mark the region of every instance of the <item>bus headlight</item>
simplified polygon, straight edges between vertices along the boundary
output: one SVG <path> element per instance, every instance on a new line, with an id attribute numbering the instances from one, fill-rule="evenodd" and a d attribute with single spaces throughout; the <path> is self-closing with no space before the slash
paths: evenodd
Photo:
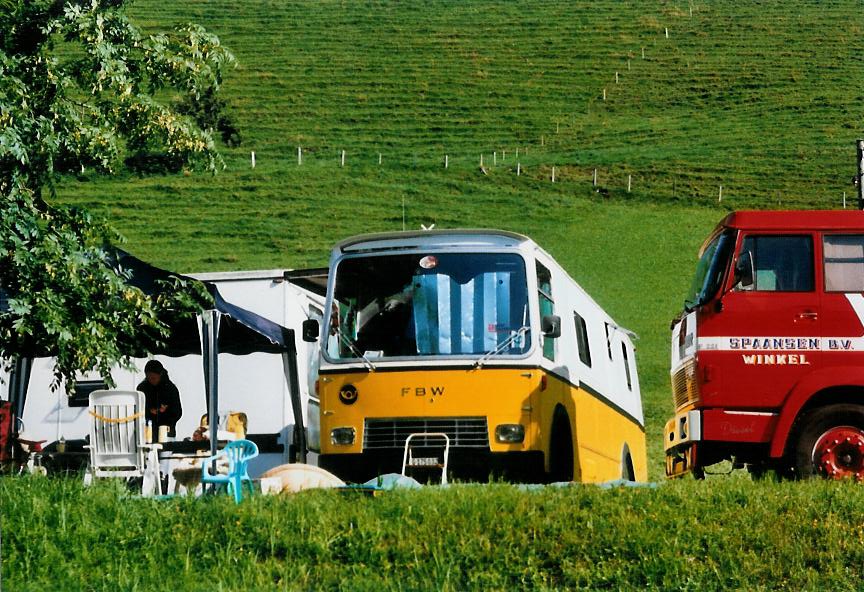
<path id="1" fill-rule="evenodd" d="M 350 445 L 354 443 L 356 431 L 354 427 L 340 427 L 331 430 L 331 443 L 335 445 Z"/>
<path id="2" fill-rule="evenodd" d="M 523 442 L 525 434 L 524 426 L 520 424 L 501 424 L 496 427 L 495 432 L 496 440 L 501 443 L 519 443 Z"/>

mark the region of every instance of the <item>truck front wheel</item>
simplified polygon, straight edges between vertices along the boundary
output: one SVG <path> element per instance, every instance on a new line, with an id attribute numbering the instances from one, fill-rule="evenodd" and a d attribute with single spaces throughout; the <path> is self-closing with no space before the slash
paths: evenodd
<path id="1" fill-rule="evenodd" d="M 838 480 L 847 479 L 864 480 L 864 407 L 852 404 L 835 404 L 817 408 L 800 419 L 800 424 L 791 454 L 790 464 L 796 478 L 808 478 L 816 476 Z"/>

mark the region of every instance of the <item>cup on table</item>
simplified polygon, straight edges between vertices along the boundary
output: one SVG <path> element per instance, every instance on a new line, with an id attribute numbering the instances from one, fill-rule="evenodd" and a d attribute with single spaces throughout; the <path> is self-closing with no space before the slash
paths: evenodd
<path id="1" fill-rule="evenodd" d="M 165 425 L 161 425 L 163 426 L 159 426 L 158 437 L 158 442 L 160 443 L 167 442 L 168 440 L 169 426 Z"/>

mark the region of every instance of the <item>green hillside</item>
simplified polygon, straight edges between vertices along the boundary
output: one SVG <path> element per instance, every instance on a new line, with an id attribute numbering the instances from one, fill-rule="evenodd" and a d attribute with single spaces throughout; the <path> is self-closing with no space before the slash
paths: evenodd
<path id="1" fill-rule="evenodd" d="M 497 227 L 529 234 L 552 253 L 618 320 L 641 335 L 638 354 L 654 478 L 662 474 L 660 433 L 671 408 L 667 374 L 668 321 L 679 309 L 700 242 L 727 209 L 750 207 L 840 207 L 844 190 L 853 202 L 854 141 L 864 117 L 862 17 L 857 3 L 619 2 L 316 2 L 137 1 L 130 15 L 153 32 L 191 20 L 207 26 L 237 55 L 239 66 L 226 77 L 224 92 L 244 143 L 226 151 L 228 169 L 215 177 L 199 174 L 66 179 L 59 187 L 59 199 L 103 212 L 130 241 L 128 249 L 165 267 L 193 271 L 324 265 L 332 243 L 354 233 L 402 228 L 404 204 L 406 227 Z M 601 193 L 591 187 L 595 167 Z M 297 146 L 303 149 L 303 165 L 297 163 Z"/>
<path id="2" fill-rule="evenodd" d="M 406 200 L 408 223 L 507 225 L 519 229 L 536 230 L 520 221 L 524 207 L 536 208 L 540 227 L 552 227 L 562 220 L 557 203 L 590 196 L 592 170 L 614 202 L 654 202 L 716 206 L 722 184 L 725 208 L 790 206 L 839 207 L 854 170 L 853 144 L 863 117 L 861 14 L 857 3 L 621 2 L 469 2 L 379 3 L 178 0 L 171 3 L 137 0 L 131 15 L 153 31 L 190 20 L 205 24 L 235 52 L 240 66 L 226 77 L 225 92 L 243 136 L 243 145 L 228 152 L 229 169 L 214 180 L 197 176 L 65 183 L 62 198 L 104 207 L 141 254 L 182 269 L 321 264 L 328 244 L 352 231 L 401 227 L 401 198 Z M 297 146 L 303 146 L 305 163 L 297 168 Z M 516 149 L 525 174 L 515 176 Z M 154 217 L 160 219 L 157 233 L 145 227 Z M 490 175 L 478 171 L 481 152 Z M 346 150 L 346 168 L 339 168 L 340 151 Z M 257 168 L 250 168 L 250 151 L 256 151 Z M 627 175 L 632 175 L 632 193 L 626 193 Z M 548 182 L 554 165 L 559 183 Z"/>

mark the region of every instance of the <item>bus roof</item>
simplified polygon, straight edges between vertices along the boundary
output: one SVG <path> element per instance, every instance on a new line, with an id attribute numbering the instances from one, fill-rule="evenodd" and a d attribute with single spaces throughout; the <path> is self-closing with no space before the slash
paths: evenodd
<path id="1" fill-rule="evenodd" d="M 739 211 L 730 213 L 719 225 L 723 227 L 748 230 L 864 230 L 864 211 L 852 210 L 788 210 L 786 211 Z"/>
<path id="2" fill-rule="evenodd" d="M 334 249 L 343 253 L 398 248 L 426 247 L 446 243 L 463 246 L 515 247 L 531 240 L 527 237 L 513 232 L 491 229 L 452 229 L 450 230 L 432 230 L 410 231 L 365 234 L 348 238 L 338 243 Z"/>

